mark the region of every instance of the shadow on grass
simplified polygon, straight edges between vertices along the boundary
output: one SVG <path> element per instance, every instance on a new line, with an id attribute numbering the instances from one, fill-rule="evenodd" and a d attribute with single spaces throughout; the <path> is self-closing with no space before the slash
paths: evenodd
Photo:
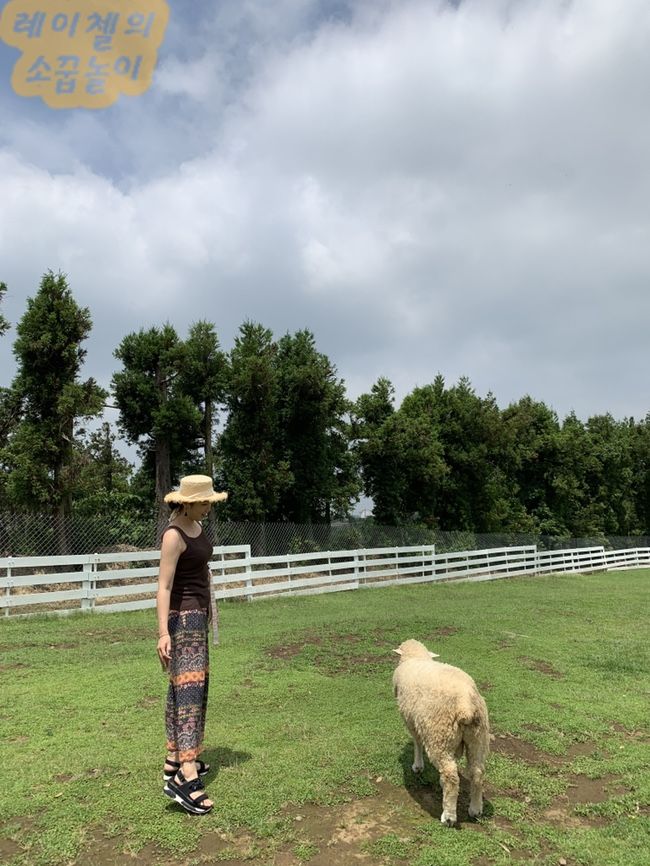
<path id="1" fill-rule="evenodd" d="M 214 748 L 207 748 L 201 754 L 201 759 L 210 765 L 210 770 L 205 778 L 206 783 L 213 781 L 216 777 L 221 769 L 228 767 L 236 766 L 250 760 L 252 756 L 249 752 L 235 751 L 225 746 L 221 746 Z"/>
<path id="2" fill-rule="evenodd" d="M 414 752 L 413 743 L 411 742 L 403 748 L 400 758 L 403 772 L 404 787 L 420 808 L 434 819 L 439 820 L 442 813 L 442 792 L 438 772 L 425 756 L 425 769 L 420 773 L 414 773 L 412 769 L 414 758 Z M 469 816 L 468 811 L 470 799 L 470 790 L 469 781 L 461 775 L 457 811 L 458 823 L 455 828 L 459 830 L 462 823 L 475 823 L 474 819 Z M 493 813 L 493 806 L 484 798 L 483 817 L 491 817 Z"/>

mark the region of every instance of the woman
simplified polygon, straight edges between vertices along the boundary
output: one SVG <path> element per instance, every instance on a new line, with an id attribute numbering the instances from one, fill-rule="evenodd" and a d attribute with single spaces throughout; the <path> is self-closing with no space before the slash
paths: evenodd
<path id="1" fill-rule="evenodd" d="M 167 756 L 164 768 L 164 793 L 193 814 L 207 814 L 213 806 L 206 793 L 200 777 L 208 772 L 209 767 L 197 758 L 202 750 L 209 680 L 208 631 L 211 609 L 210 574 L 208 564 L 212 554 L 212 547 L 199 522 L 207 517 L 214 502 L 226 500 L 228 494 L 214 492 L 210 477 L 192 474 L 181 479 L 179 490 L 164 496 L 172 509 L 169 524 L 163 532 L 157 596 L 159 637 L 157 650 L 162 666 L 170 674 L 166 710 Z"/>

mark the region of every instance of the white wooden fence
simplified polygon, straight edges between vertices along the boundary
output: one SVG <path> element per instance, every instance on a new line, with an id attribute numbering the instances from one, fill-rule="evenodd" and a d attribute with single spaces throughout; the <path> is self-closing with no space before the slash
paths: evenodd
<path id="1" fill-rule="evenodd" d="M 435 546 L 382 548 L 252 557 L 249 545 L 214 547 L 211 565 L 215 599 L 242 598 L 250 600 L 282 594 L 296 595 L 447 580 L 488 580 L 519 575 L 602 571 L 650 567 L 650 547 L 608 551 L 601 546 L 539 552 L 534 545 L 435 554 Z M 0 558 L 0 607 L 6 616 L 46 612 L 69 613 L 75 610 L 110 612 L 154 607 L 160 551 L 151 551 L 71 556 Z"/>

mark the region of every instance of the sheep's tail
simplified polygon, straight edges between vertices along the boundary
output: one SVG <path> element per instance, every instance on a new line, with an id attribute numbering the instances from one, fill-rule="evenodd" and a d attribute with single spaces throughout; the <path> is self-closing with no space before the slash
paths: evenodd
<path id="1" fill-rule="evenodd" d="M 468 706 L 468 712 L 463 713 L 460 722 L 462 737 L 459 747 L 460 752 L 464 752 L 468 762 L 477 758 L 482 762 L 489 751 L 489 721 L 486 704 L 480 699 Z"/>
<path id="2" fill-rule="evenodd" d="M 457 718 L 458 722 L 461 727 L 477 727 L 483 722 L 483 716 L 480 706 L 470 699 L 464 699 L 458 709 L 458 713 Z"/>

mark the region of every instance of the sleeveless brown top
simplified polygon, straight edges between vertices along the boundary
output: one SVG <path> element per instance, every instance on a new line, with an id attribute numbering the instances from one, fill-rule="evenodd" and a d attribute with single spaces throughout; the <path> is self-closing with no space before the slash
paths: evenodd
<path id="1" fill-rule="evenodd" d="M 197 537 L 191 537 L 178 526 L 167 526 L 162 534 L 172 529 L 179 532 L 186 545 L 186 550 L 180 554 L 175 571 L 170 600 L 170 610 L 176 611 L 194 609 L 210 610 L 210 575 L 208 564 L 212 554 L 212 546 L 203 530 Z"/>

